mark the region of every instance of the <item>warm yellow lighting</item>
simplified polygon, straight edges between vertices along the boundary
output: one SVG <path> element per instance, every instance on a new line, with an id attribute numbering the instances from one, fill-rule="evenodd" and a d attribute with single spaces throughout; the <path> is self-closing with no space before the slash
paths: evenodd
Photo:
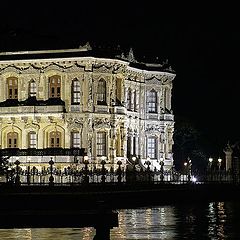
<path id="1" fill-rule="evenodd" d="M 210 157 L 209 160 L 210 164 L 211 163 L 213 162 L 213 158 Z"/>

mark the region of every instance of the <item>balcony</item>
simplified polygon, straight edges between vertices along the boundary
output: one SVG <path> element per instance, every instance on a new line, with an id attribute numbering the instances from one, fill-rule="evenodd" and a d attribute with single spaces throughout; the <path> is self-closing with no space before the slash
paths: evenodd
<path id="1" fill-rule="evenodd" d="M 116 114 L 126 114 L 126 108 L 123 106 L 114 106 L 113 109 L 113 113 Z"/>
<path id="2" fill-rule="evenodd" d="M 163 121 L 174 121 L 174 115 L 170 114 L 161 114 L 160 116 L 160 120 Z"/>
<path id="3" fill-rule="evenodd" d="M 0 107 L 0 114 L 12 114 L 17 113 L 15 114 L 22 113 L 59 113 L 64 112 L 64 106 L 18 106 L 14 107 Z"/>
<path id="4" fill-rule="evenodd" d="M 5 101 L 0 103 L 0 114 L 11 114 L 16 113 L 14 114 L 23 113 L 58 113 L 65 112 L 65 102 L 58 98 L 51 98 L 47 100 L 38 100 L 34 97 L 31 97 L 23 101 L 19 101 L 16 99 L 9 99 Z"/>
<path id="5" fill-rule="evenodd" d="M 106 105 L 95 105 L 95 112 L 104 113 L 109 113 L 109 107 Z"/>
<path id="6" fill-rule="evenodd" d="M 72 148 L 68 149 L 60 148 L 54 148 L 38 149 L 30 148 L 26 149 L 12 148 L 8 148 L 4 149 L 0 149 L 0 156 L 43 156 L 83 156 L 85 152 L 85 149 L 83 148 Z"/>

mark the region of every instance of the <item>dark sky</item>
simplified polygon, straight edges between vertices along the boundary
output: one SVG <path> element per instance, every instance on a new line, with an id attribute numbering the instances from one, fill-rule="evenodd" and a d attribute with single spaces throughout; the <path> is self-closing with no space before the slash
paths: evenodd
<path id="1" fill-rule="evenodd" d="M 70 1 L 63 3 L 58 1 L 52 2 L 32 1 L 28 3 L 7 3 L 1 5 L 0 28 L 0 51 L 43 49 L 77 47 L 87 42 L 114 46 L 119 45 L 124 49 L 133 48 L 136 58 L 142 59 L 154 59 L 158 58 L 160 62 L 167 59 L 177 74 L 174 82 L 172 103 L 175 116 L 187 117 L 207 138 L 214 151 L 219 151 L 228 141 L 233 142 L 240 139 L 239 110 L 239 78 L 238 74 L 240 33 L 238 7 L 226 3 L 211 5 L 176 5 L 173 1 L 163 5 L 163 1 L 93 1 Z"/>

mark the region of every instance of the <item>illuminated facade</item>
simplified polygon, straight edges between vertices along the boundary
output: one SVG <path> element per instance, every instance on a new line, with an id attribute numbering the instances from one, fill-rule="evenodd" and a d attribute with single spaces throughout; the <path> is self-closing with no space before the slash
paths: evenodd
<path id="1" fill-rule="evenodd" d="M 169 169 L 173 164 L 173 156 L 172 152 L 174 125 L 173 115 L 171 109 L 171 96 L 172 84 L 175 74 L 169 70 L 162 70 L 163 66 L 159 64 L 146 64 L 137 62 L 132 58 L 108 58 L 92 57 L 90 46 L 85 46 L 78 49 L 5 53 L 0 53 L 0 149 L 73 149 L 84 148 L 90 162 L 98 167 L 103 158 L 107 162 L 106 166 L 117 168 L 117 162 L 122 160 L 123 166 L 135 156 L 143 167 L 146 160 L 151 162 L 150 168 L 159 168 L 160 161 L 164 161 L 164 168 Z M 10 161 L 14 161 L 18 158 L 23 168 L 27 164 L 41 168 L 48 165 L 49 156 L 32 156 L 12 156 Z M 55 167 L 61 169 L 73 164 L 81 164 L 82 156 L 52 156 L 55 163 Z"/>

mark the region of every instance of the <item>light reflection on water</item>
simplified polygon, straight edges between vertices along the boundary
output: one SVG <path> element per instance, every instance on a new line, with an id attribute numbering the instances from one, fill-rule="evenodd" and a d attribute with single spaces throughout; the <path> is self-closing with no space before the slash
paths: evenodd
<path id="1" fill-rule="evenodd" d="M 170 206 L 164 206 L 135 209 L 126 209 L 118 210 L 119 214 L 119 227 L 111 229 L 111 240 L 132 240 L 136 239 L 140 240 L 155 239 L 162 239 L 166 240 L 177 239 L 209 239 L 213 240 L 224 239 L 239 239 L 240 232 L 240 228 L 238 225 L 240 221 L 240 203 L 228 202 L 211 202 L 209 203 L 187 204 L 178 204 Z M 95 234 L 95 228 L 39 228 L 37 229 L 0 229 L 0 240 L 50 240 L 54 239 L 61 240 L 92 240 Z"/>

